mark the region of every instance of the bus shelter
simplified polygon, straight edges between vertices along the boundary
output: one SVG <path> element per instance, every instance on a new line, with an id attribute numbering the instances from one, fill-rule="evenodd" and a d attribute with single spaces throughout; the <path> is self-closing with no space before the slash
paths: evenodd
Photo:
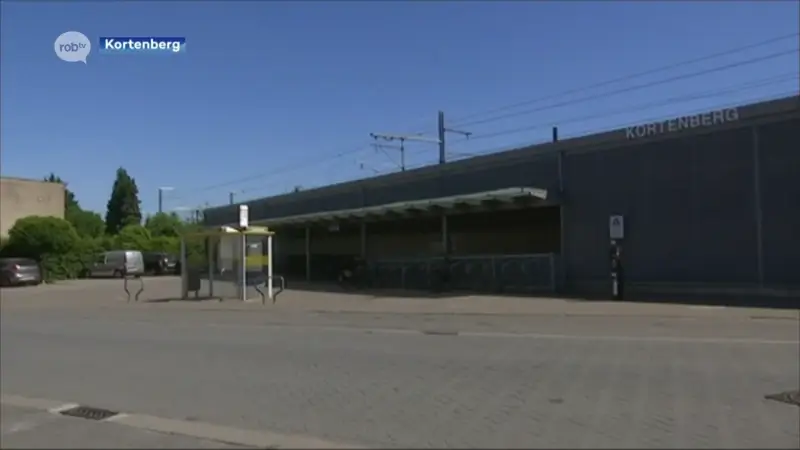
<path id="1" fill-rule="evenodd" d="M 275 302 L 277 295 L 286 287 L 283 277 L 274 277 L 272 260 L 274 232 L 265 227 L 237 227 L 223 226 L 221 227 L 182 234 L 181 239 L 180 261 L 181 265 L 181 299 L 190 299 L 190 293 L 194 293 L 194 299 L 204 299 L 215 298 L 219 300 L 234 299 L 245 301 L 260 300 L 264 303 L 269 299 Z"/>

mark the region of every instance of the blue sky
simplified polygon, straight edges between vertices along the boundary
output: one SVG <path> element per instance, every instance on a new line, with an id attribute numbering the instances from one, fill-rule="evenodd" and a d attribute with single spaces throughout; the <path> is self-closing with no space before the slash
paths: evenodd
<path id="1" fill-rule="evenodd" d="M 449 135 L 451 158 L 545 140 L 552 125 L 559 125 L 563 137 L 796 92 L 799 61 L 796 53 L 618 94 L 599 95 L 791 50 L 798 47 L 797 37 L 562 97 L 561 92 L 798 32 L 798 2 L 376 2 L 210 2 L 68 2 L 2 2 L 2 175 L 39 178 L 52 171 L 67 181 L 84 207 L 104 212 L 116 168 L 123 165 L 137 181 L 144 212 L 155 212 L 158 186 L 176 187 L 165 195 L 165 209 L 225 204 L 232 189 L 240 200 L 285 192 L 297 185 L 312 187 L 397 170 L 398 151 L 371 149 L 369 132 L 435 134 L 437 110 L 445 111 L 449 126 L 474 132 L 472 141 Z M 81 31 L 96 45 L 99 36 L 178 36 L 187 38 L 187 52 L 173 55 L 89 55 L 88 64 L 62 62 L 54 53 L 53 42 L 62 32 Z M 424 143 L 406 143 L 408 167 L 436 162 L 437 146 Z M 493 113 L 498 108 L 551 95 L 551 100 Z M 487 120 L 518 111 L 512 118 Z"/>

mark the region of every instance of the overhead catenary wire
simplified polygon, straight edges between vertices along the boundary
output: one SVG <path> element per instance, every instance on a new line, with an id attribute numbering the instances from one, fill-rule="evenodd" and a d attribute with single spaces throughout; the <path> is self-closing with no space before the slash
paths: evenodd
<path id="1" fill-rule="evenodd" d="M 584 136 L 616 129 L 623 129 L 630 126 L 667 120 L 675 117 L 675 114 L 662 114 L 653 116 L 641 118 L 634 120 L 596 128 L 580 130 L 563 136 L 565 138 Z M 709 111 L 709 109 L 724 109 L 738 106 L 744 103 L 753 103 L 773 100 L 789 96 L 798 94 L 798 89 L 782 91 L 768 96 L 760 96 L 743 99 L 733 102 L 727 102 L 690 110 L 682 112 L 683 115 L 690 115 L 703 113 Z M 465 159 L 516 150 L 537 145 L 551 142 L 552 141 L 543 139 L 537 142 L 526 141 L 511 145 L 505 145 L 474 152 L 462 152 L 452 161 L 457 161 Z M 588 120 L 585 116 L 580 118 L 566 119 L 560 122 L 565 123 Z M 606 116 L 609 113 L 600 113 L 589 118 L 597 118 Z"/>
<path id="2" fill-rule="evenodd" d="M 618 114 L 655 109 L 666 106 L 726 95 L 755 88 L 773 85 L 799 78 L 798 72 L 789 72 L 778 75 L 746 82 L 711 91 L 706 90 L 689 94 L 681 95 L 637 105 L 609 110 L 587 115 L 573 116 L 561 119 L 549 120 L 545 123 L 539 123 L 528 126 L 477 135 L 471 138 L 453 142 L 451 148 L 468 142 L 528 131 L 548 128 L 554 125 L 560 126 L 571 123 L 583 122 Z M 451 152 L 456 157 L 453 161 L 476 156 L 481 156 L 493 152 L 504 151 L 537 144 L 529 140 L 516 145 L 497 147 L 485 151 L 471 152 Z M 407 165 L 406 170 L 428 165 L 433 162 L 427 161 L 419 163 Z M 752 100 L 740 100 L 731 104 L 735 105 L 745 102 L 760 101 L 764 98 L 757 98 Z M 779 96 L 793 95 L 797 90 L 781 92 Z M 590 132 L 610 130 L 618 126 L 614 125 L 610 127 L 604 127 Z M 389 173 L 392 171 L 374 171 L 369 176 Z M 646 122 L 651 119 L 639 119 L 627 125 Z M 424 150 L 409 153 L 410 156 L 421 154 Z M 701 112 L 708 110 L 708 106 L 697 110 Z M 362 177 L 354 177 L 349 180 L 359 179 Z M 262 184 L 260 188 L 269 187 Z M 659 116 L 653 120 L 663 118 Z M 663 117 L 671 117 L 669 114 Z M 538 143 L 548 142 L 544 141 Z"/>
<path id="3" fill-rule="evenodd" d="M 463 143 L 539 129 L 545 128 L 554 125 L 590 120 L 610 115 L 639 111 L 680 103 L 725 95 L 756 88 L 774 85 L 788 81 L 800 79 L 800 72 L 786 72 L 780 75 L 742 83 L 718 90 L 697 92 L 690 94 L 686 94 L 646 103 L 593 114 L 563 119 L 557 119 L 549 120 L 547 124 L 540 123 L 482 134 L 478 134 L 468 140 L 464 139 L 451 144 L 451 147 Z"/>
<path id="4" fill-rule="evenodd" d="M 451 123 L 459 126 L 488 123 L 517 115 L 529 114 L 541 110 L 559 107 L 576 102 L 586 101 L 608 95 L 625 92 L 687 78 L 720 71 L 758 62 L 792 53 L 797 53 L 797 49 L 784 52 L 779 52 L 761 57 L 709 69 L 698 73 L 682 75 L 668 79 L 626 88 L 622 90 L 599 94 L 599 96 L 574 100 L 557 105 L 550 105 L 536 111 L 525 111 L 515 112 L 512 116 L 492 117 L 482 120 L 463 123 L 465 119 L 512 109 L 542 101 L 630 80 L 684 66 L 724 56 L 767 45 L 798 36 L 798 32 L 788 35 L 784 35 L 700 57 L 671 64 L 625 76 L 543 97 L 500 107 L 461 117 Z M 366 143 L 362 145 L 355 145 L 346 150 L 327 155 L 322 155 L 307 163 L 293 163 L 274 169 L 271 173 L 289 173 L 322 163 L 363 152 L 370 143 Z M 270 176 L 262 171 L 258 173 L 206 186 L 189 189 L 182 189 L 183 192 L 198 193 L 228 187 Z"/>
<path id="5" fill-rule="evenodd" d="M 685 60 L 603 81 L 586 86 L 571 89 L 548 95 L 511 104 L 462 116 L 449 122 L 453 124 L 461 124 L 465 121 L 480 116 L 493 114 L 569 95 L 588 91 L 626 81 L 632 80 L 682 67 L 691 65 L 734 54 L 791 39 L 796 40 L 800 34 L 795 32 L 740 46 L 690 59 Z"/>
<path id="6" fill-rule="evenodd" d="M 792 48 L 794 49 L 772 53 L 768 55 L 752 58 L 746 60 L 714 67 L 690 73 L 673 76 L 668 78 L 640 84 L 610 91 L 552 104 L 537 108 L 514 112 L 479 120 L 465 122 L 460 124 L 460 126 L 474 126 L 514 117 L 517 117 L 555 108 L 607 97 L 619 94 L 661 85 L 722 71 L 734 68 L 757 63 L 789 55 L 796 55 L 800 52 L 800 48 Z"/>

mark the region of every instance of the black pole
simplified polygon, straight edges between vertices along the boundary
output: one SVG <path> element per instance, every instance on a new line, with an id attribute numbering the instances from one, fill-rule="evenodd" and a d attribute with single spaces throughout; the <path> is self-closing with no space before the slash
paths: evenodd
<path id="1" fill-rule="evenodd" d="M 163 212 L 163 193 L 162 189 L 159 188 L 158 191 L 158 212 L 159 214 Z"/>
<path id="2" fill-rule="evenodd" d="M 438 128 L 439 150 L 439 164 L 443 164 L 446 162 L 445 141 L 445 130 L 444 115 L 443 111 L 438 111 Z"/>
<path id="3" fill-rule="evenodd" d="M 401 171 L 406 171 L 405 158 L 404 139 L 400 138 L 400 147 L 401 167 Z"/>
<path id="4" fill-rule="evenodd" d="M 554 126 L 552 129 L 552 142 L 558 142 L 558 128 Z"/>
<path id="5" fill-rule="evenodd" d="M 233 192 L 229 192 L 229 204 L 233 205 L 234 203 L 234 194 Z"/>

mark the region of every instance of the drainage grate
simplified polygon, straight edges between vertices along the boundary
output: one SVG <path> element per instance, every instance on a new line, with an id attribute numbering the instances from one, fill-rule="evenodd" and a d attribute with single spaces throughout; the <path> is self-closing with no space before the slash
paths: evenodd
<path id="1" fill-rule="evenodd" d="M 789 391 L 765 396 L 766 399 L 771 400 L 777 401 L 791 405 L 800 406 L 800 390 L 796 390 L 794 391 Z"/>
<path id="2" fill-rule="evenodd" d="M 120 413 L 104 409 L 85 406 L 79 406 L 58 412 L 62 415 L 100 421 L 117 415 Z"/>

